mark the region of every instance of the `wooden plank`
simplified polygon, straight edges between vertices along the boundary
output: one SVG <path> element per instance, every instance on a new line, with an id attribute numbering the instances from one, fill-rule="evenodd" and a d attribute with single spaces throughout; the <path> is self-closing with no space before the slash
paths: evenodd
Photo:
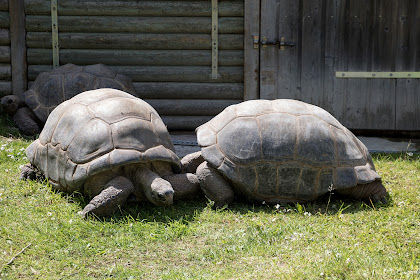
<path id="1" fill-rule="evenodd" d="M 301 100 L 313 104 L 323 107 L 323 86 L 324 64 L 324 58 L 325 48 L 323 43 L 325 39 L 324 28 L 324 1 L 320 0 L 315 0 L 313 1 L 303 1 L 302 12 L 302 42 L 301 40 L 302 49 L 301 68 L 302 66 L 301 85 Z"/>
<path id="2" fill-rule="evenodd" d="M 244 77 L 244 100 L 258 99 L 260 90 L 259 85 L 259 74 L 260 70 L 259 59 L 259 45 L 258 49 L 254 48 L 254 36 L 260 36 L 260 0 L 245 0 L 244 32 Z"/>
<path id="3" fill-rule="evenodd" d="M 172 66 L 183 66 L 187 65 L 194 66 L 198 66 L 211 65 L 211 50 L 142 50 L 138 51 L 132 50 L 84 50 L 62 49 L 60 52 L 60 60 L 61 64 L 71 63 L 84 65 L 88 64 L 103 63 L 107 65 L 139 65 Z M 243 51 L 229 50 L 219 51 L 219 66 L 243 66 Z M 28 64 L 52 64 L 52 54 L 50 49 L 36 49 L 30 48 L 27 52 Z"/>
<path id="4" fill-rule="evenodd" d="M 23 93 L 25 92 L 27 84 L 27 62 L 26 58 L 25 25 L 24 2 L 23 0 L 14 0 L 9 3 L 10 23 L 11 54 L 12 82 L 13 94 L 19 96 L 23 101 Z"/>
<path id="5" fill-rule="evenodd" d="M 5 81 L 10 81 L 11 79 L 11 68 L 10 64 L 0 64 L 0 80 Z"/>
<path id="6" fill-rule="evenodd" d="M 100 15 L 101 16 L 174 16 L 187 17 L 192 15 L 202 17 L 207 16 L 211 16 L 211 5 L 209 1 L 149 1 L 127 0 L 122 1 L 108 0 L 97 1 L 93 0 L 81 2 L 76 0 L 60 0 L 58 8 L 59 14 L 61 16 L 69 15 L 88 16 Z M 220 1 L 219 15 L 223 17 L 239 17 L 244 15 L 244 5 L 243 1 L 233 0 L 228 1 Z M 29 15 L 49 15 L 50 9 L 50 2 L 43 0 L 25 0 L 25 12 Z"/>
<path id="7" fill-rule="evenodd" d="M 278 54 L 279 50 L 274 46 L 269 46 L 265 48 L 261 46 L 260 47 L 260 98 L 265 99 L 277 99 L 277 73 L 278 67 L 282 67 L 279 64 Z M 265 0 L 261 0 L 261 21 L 261 27 L 260 40 L 263 40 L 264 36 L 269 41 L 273 41 L 277 39 L 278 32 L 277 17 L 278 5 L 279 3 L 275 1 Z"/>
<path id="8" fill-rule="evenodd" d="M 69 32 L 98 33 L 102 32 L 109 33 L 121 32 L 144 33 L 180 33 L 189 34 L 193 33 L 206 34 L 211 32 L 211 17 L 125 17 L 117 16 L 113 17 L 101 16 L 59 16 L 59 26 L 60 32 Z M 51 32 L 51 18 L 48 16 L 34 16 L 28 15 L 26 18 L 26 27 L 28 32 Z M 243 34 L 243 17 L 224 17 L 219 19 L 219 33 Z"/>
<path id="9" fill-rule="evenodd" d="M 4 11 L 7 12 L 9 11 L 9 7 L 8 4 L 9 0 L 0 0 L 0 11 Z"/>
<path id="10" fill-rule="evenodd" d="M 398 14 L 396 46 L 396 71 L 420 71 L 420 56 L 418 43 L 420 38 L 420 1 L 406 1 L 400 0 L 398 4 Z M 396 130 L 415 130 L 420 131 L 420 97 L 419 93 L 420 85 L 420 80 L 416 79 L 402 79 L 396 81 Z"/>
<path id="11" fill-rule="evenodd" d="M 114 33 L 69 33 L 59 32 L 59 43 L 61 48 L 70 49 L 112 49 L 119 50 L 124 49 L 139 50 L 148 49 L 159 50 L 163 49 L 170 50 L 196 50 L 211 49 L 211 34 L 170 34 Z M 28 32 L 26 39 L 28 48 L 51 48 L 52 43 L 51 37 L 51 33 L 47 32 Z M 219 50 L 243 50 L 243 34 L 219 34 Z"/>
<path id="12" fill-rule="evenodd" d="M 325 16 L 326 20 L 325 27 L 325 48 L 324 65 L 323 108 L 329 112 L 341 122 L 343 118 L 343 112 L 345 112 L 345 101 L 347 81 L 342 79 L 336 79 L 334 73 L 340 69 L 347 69 L 347 62 L 345 54 L 345 38 L 347 33 L 345 27 L 346 1 L 327 0 L 325 5 L 326 9 Z"/>
<path id="13" fill-rule="evenodd" d="M 396 25 L 397 21 L 398 1 L 389 1 L 373 0 L 376 15 L 374 17 L 374 24 L 377 28 L 372 35 L 373 42 L 372 55 L 372 71 L 395 71 L 395 66 L 396 44 L 397 30 Z M 395 89 L 396 81 L 389 79 L 372 79 L 369 83 L 370 87 L 366 109 L 365 123 L 369 129 L 382 129 L 395 130 Z"/>
<path id="14" fill-rule="evenodd" d="M 10 24 L 9 12 L 0 12 L 0 28 L 9 28 Z"/>
<path id="15" fill-rule="evenodd" d="M 167 127 L 169 131 L 178 130 L 193 130 L 197 128 L 199 126 L 212 119 L 215 116 L 166 116 L 162 115 L 161 117 L 163 121 Z"/>
<path id="16" fill-rule="evenodd" d="M 3 46 L 9 46 L 10 44 L 10 33 L 8 29 L 0 29 L 0 45 Z"/>
<path id="17" fill-rule="evenodd" d="M 0 81 L 0 98 L 6 95 L 8 95 L 12 94 L 12 82 L 8 81 Z"/>
<path id="18" fill-rule="evenodd" d="M 11 53 L 10 46 L 0 46 L 0 63 L 10 63 L 11 59 Z"/>
<path id="19" fill-rule="evenodd" d="M 241 100 L 215 100 L 197 99 L 199 100 L 185 99 L 181 100 L 177 99 L 143 99 L 148 103 L 157 110 L 160 115 L 173 116 L 215 116 L 228 106 L 241 102 Z"/>
<path id="20" fill-rule="evenodd" d="M 291 0 L 280 0 L 277 13 L 279 27 L 276 36 L 279 40 L 284 37 L 286 42 L 295 42 L 297 46 L 290 48 L 286 48 L 283 50 L 277 50 L 278 62 L 276 84 L 277 82 L 276 98 L 286 98 L 301 99 L 301 64 L 302 42 L 300 42 L 301 36 L 301 30 L 302 26 L 300 16 L 301 15 L 300 10 L 302 8 L 299 1 Z"/>
<path id="21" fill-rule="evenodd" d="M 217 80 L 210 79 L 210 68 L 203 66 L 116 66 L 108 65 L 110 69 L 116 73 L 126 75 L 132 78 L 133 82 L 186 82 L 209 83 L 242 83 L 244 78 L 243 73 L 243 67 L 233 66 L 219 67 L 220 78 Z M 41 72 L 52 71 L 52 65 L 29 65 L 28 70 L 29 80 L 34 80 Z"/>
<path id="22" fill-rule="evenodd" d="M 356 0 L 349 3 L 347 16 L 347 47 L 346 51 L 348 55 L 348 71 L 369 71 L 369 62 L 371 58 L 371 47 L 370 40 L 372 36 L 372 23 L 373 9 L 369 1 L 367 5 L 365 0 Z M 369 129 L 368 121 L 369 113 L 367 108 L 369 101 L 369 81 L 366 79 L 349 79 L 347 82 L 347 93 L 345 97 L 345 110 L 344 123 L 348 128 Z"/>
<path id="23" fill-rule="evenodd" d="M 242 83 L 190 83 L 160 82 L 135 82 L 133 84 L 139 96 L 146 99 L 231 99 L 242 100 L 243 96 L 244 87 Z"/>

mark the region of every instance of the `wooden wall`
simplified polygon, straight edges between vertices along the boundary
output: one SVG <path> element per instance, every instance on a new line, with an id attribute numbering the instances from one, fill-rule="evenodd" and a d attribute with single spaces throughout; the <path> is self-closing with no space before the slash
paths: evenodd
<path id="1" fill-rule="evenodd" d="M 0 97 L 3 97 L 5 95 L 11 94 L 12 88 L 11 76 L 10 55 L 10 48 L 9 11 L 8 0 L 0 0 Z"/>
<path id="2" fill-rule="evenodd" d="M 144 99 L 157 109 L 170 129 L 193 129 L 221 111 L 227 106 L 243 100 L 243 73 L 244 57 L 243 52 L 244 0 L 219 1 L 219 79 L 214 80 L 210 77 L 211 71 L 211 0 L 174 0 L 168 1 L 108 0 L 96 1 L 58 0 L 58 23 L 60 54 L 60 65 L 71 63 L 81 65 L 104 63 L 116 72 L 126 75 L 132 78 L 139 97 Z M 29 81 L 33 81 L 39 73 L 52 69 L 50 0 L 25 0 L 27 57 Z"/>

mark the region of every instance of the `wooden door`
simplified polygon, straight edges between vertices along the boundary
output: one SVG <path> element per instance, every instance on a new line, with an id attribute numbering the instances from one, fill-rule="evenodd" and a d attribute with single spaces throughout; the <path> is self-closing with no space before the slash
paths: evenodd
<path id="1" fill-rule="evenodd" d="M 265 99 L 288 98 L 297 99 L 320 106 L 330 112 L 346 126 L 355 129 L 412 130 L 420 130 L 420 79 L 370 78 L 350 78 L 336 77 L 336 72 L 395 72 L 420 71 L 420 1 L 410 0 L 298 0 L 260 0 L 260 42 L 277 42 L 283 37 L 285 42 L 295 42 L 295 46 L 280 50 L 278 45 L 259 45 L 259 97 Z"/>

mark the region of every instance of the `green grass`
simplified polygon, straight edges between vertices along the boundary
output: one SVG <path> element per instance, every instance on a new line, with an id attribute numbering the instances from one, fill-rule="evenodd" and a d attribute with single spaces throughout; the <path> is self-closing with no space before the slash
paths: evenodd
<path id="1" fill-rule="evenodd" d="M 0 279 L 418 279 L 420 275 L 420 159 L 418 155 L 374 155 L 375 164 L 390 194 L 390 205 L 369 205 L 359 201 L 345 200 L 328 195 L 319 201 L 305 205 L 255 206 L 237 202 L 228 209 L 214 211 L 205 199 L 192 202 L 176 202 L 172 207 L 164 208 L 147 204 L 126 206 L 111 217 L 103 220 L 91 218 L 84 220 L 77 214 L 87 202 L 80 194 L 67 195 L 53 191 L 45 182 L 25 182 L 18 179 L 20 166 L 27 162 L 23 150 L 32 140 L 20 137 L 16 130 L 8 128 L 9 121 L 0 120 L 0 203 Z"/>

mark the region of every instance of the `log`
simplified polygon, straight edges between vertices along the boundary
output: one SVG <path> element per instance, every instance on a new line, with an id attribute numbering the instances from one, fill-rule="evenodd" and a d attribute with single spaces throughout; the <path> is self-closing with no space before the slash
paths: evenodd
<path id="1" fill-rule="evenodd" d="M 10 46 L 0 46 L 0 63 L 10 63 Z"/>
<path id="2" fill-rule="evenodd" d="M 132 50 L 84 50 L 62 49 L 60 52 L 60 64 L 70 63 L 79 64 L 89 64 L 102 63 L 108 65 L 121 65 L 152 66 L 207 66 L 211 66 L 211 50 L 142 50 L 138 51 Z M 27 60 L 29 64 L 52 64 L 52 51 L 49 49 L 39 49 L 29 48 L 27 51 Z M 219 66 L 243 66 L 243 51 L 229 50 L 219 51 Z"/>
<path id="3" fill-rule="evenodd" d="M 104 33 L 124 32 L 137 33 L 186 33 L 211 34 L 211 17 L 147 17 L 95 16 L 59 16 L 59 32 Z M 50 16 L 34 16 L 28 15 L 26 18 L 26 28 L 28 32 L 51 32 L 51 20 Z M 219 19 L 219 33 L 242 34 L 244 21 L 242 17 L 226 17 Z M 0 24 L 1 22 L 1 13 L 0 15 Z"/>
<path id="4" fill-rule="evenodd" d="M 98 15 L 115 16 L 183 16 L 187 17 L 192 15 L 197 16 L 211 16 L 211 5 L 210 1 L 151 1 L 126 0 L 122 1 L 110 0 L 94 1 L 60 0 L 58 3 L 58 10 L 59 16 L 69 15 L 88 16 Z M 244 8 L 243 1 L 221 1 L 219 5 L 219 16 L 225 17 L 230 16 L 241 17 L 244 13 Z M 40 0 L 25 0 L 25 12 L 29 15 L 50 15 L 50 1 Z"/>
<path id="5" fill-rule="evenodd" d="M 8 29 L 0 29 L 0 45 L 5 46 L 9 46 L 10 44 L 10 34 Z"/>
<path id="6" fill-rule="evenodd" d="M 8 12 L 9 10 L 9 6 L 8 4 L 9 0 L 0 0 L 0 11 L 3 11 Z"/>
<path id="7" fill-rule="evenodd" d="M 8 95 L 12 94 L 12 82 L 10 81 L 0 81 L 0 98 L 6 95 Z"/>
<path id="8" fill-rule="evenodd" d="M 219 72 L 220 76 L 219 79 L 215 80 L 210 77 L 211 71 L 210 67 L 202 66 L 109 66 L 110 69 L 116 73 L 126 75 L 132 78 L 133 82 L 181 82 L 226 83 L 243 83 L 243 67 L 233 66 L 219 67 Z M 53 70 L 52 69 L 52 65 L 28 65 L 28 72 L 29 80 L 35 80 L 39 73 Z"/>
<path id="9" fill-rule="evenodd" d="M 11 50 L 10 59 L 12 70 L 12 82 L 13 94 L 18 96 L 23 101 L 23 94 L 26 90 L 27 84 L 27 67 L 26 46 L 26 42 L 25 38 L 26 36 L 25 23 L 24 4 L 24 0 L 14 0 L 9 3 L 10 23 L 10 30 Z"/>
<path id="10" fill-rule="evenodd" d="M 200 99 L 196 100 L 186 99 L 143 99 L 148 103 L 157 110 L 160 115 L 173 116 L 213 116 L 218 114 L 224 109 L 229 106 L 240 102 L 243 100 L 218 100 Z"/>
<path id="11" fill-rule="evenodd" d="M 11 68 L 10 64 L 0 64 L 0 80 L 5 81 L 10 81 L 11 79 Z"/>
<path id="12" fill-rule="evenodd" d="M 158 83 L 154 82 L 142 82 L 133 84 L 139 97 L 146 99 L 231 99 L 242 100 L 244 88 L 242 83 L 186 83 L 162 82 Z"/>
<path id="13" fill-rule="evenodd" d="M 122 33 L 67 33 L 59 32 L 59 44 L 61 48 L 70 49 L 114 49 L 119 50 L 123 49 L 138 50 L 149 49 L 156 50 L 160 49 L 173 50 L 196 50 L 211 49 L 211 34 L 144 34 Z M 51 48 L 52 44 L 51 33 L 47 32 L 28 32 L 26 39 L 28 48 Z M 243 34 L 219 34 L 219 50 L 243 50 Z"/>
<path id="14" fill-rule="evenodd" d="M 9 12 L 0 12 L 0 28 L 9 28 L 10 24 L 9 16 Z"/>
<path id="15" fill-rule="evenodd" d="M 205 123 L 213 118 L 215 116 L 161 116 L 162 119 L 165 124 L 170 131 L 179 130 L 194 130 L 199 126 Z"/>

